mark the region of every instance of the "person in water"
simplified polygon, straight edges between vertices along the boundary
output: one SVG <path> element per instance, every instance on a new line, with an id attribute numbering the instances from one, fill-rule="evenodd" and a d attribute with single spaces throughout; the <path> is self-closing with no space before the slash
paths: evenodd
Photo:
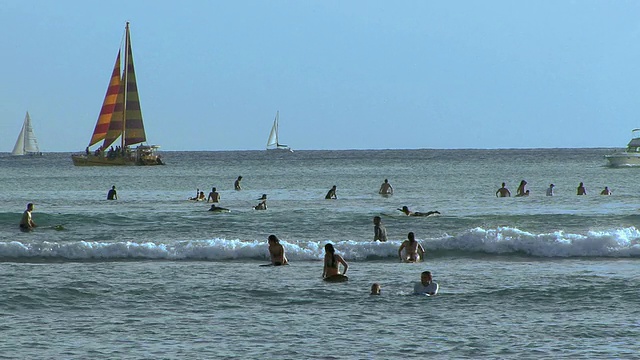
<path id="1" fill-rule="evenodd" d="M 605 185 L 605 188 L 601 191 L 600 195 L 610 195 L 612 194 L 610 190 Z"/>
<path id="2" fill-rule="evenodd" d="M 325 253 L 323 270 L 322 277 L 325 279 L 333 278 L 346 277 L 346 273 L 348 269 L 348 263 L 344 260 L 342 256 L 335 254 L 335 250 L 332 244 L 329 243 L 325 245 Z M 339 264 L 343 264 L 343 271 L 344 272 L 340 273 L 339 268 Z"/>
<path id="3" fill-rule="evenodd" d="M 506 185 L 503 181 L 501 188 L 499 188 L 496 192 L 496 197 L 510 197 L 511 195 L 510 191 L 506 188 Z"/>
<path id="4" fill-rule="evenodd" d="M 378 241 L 385 242 L 387 241 L 387 235 L 385 227 L 381 224 L 381 217 L 376 215 L 373 219 L 374 227 L 374 241 Z"/>
<path id="5" fill-rule="evenodd" d="M 34 204 L 32 203 L 28 203 L 26 209 L 23 213 L 19 226 L 22 231 L 30 231 L 37 226 L 34 222 L 32 218 L 32 212 L 34 209 Z"/>
<path id="6" fill-rule="evenodd" d="M 578 187 L 577 190 L 577 195 L 586 195 L 587 193 L 585 188 L 583 184 L 583 182 L 580 182 Z"/>
<path id="7" fill-rule="evenodd" d="M 189 198 L 189 200 L 199 201 L 203 201 L 207 199 L 206 198 L 205 195 L 203 191 L 199 191 L 201 192 L 197 193 L 196 197 Z"/>
<path id="8" fill-rule="evenodd" d="M 115 185 L 108 191 L 107 198 L 107 200 L 116 200 L 118 199 Z"/>
<path id="9" fill-rule="evenodd" d="M 424 257 L 425 252 L 423 246 L 415 240 L 415 236 L 413 232 L 408 232 L 408 239 L 403 242 L 399 248 L 398 253 L 401 261 L 410 262 L 414 262 L 421 261 Z M 402 254 L 403 250 L 405 250 L 405 255 Z"/>
<path id="10" fill-rule="evenodd" d="M 338 186 L 334 185 L 333 186 L 327 193 L 325 197 L 325 199 L 337 199 L 336 191 L 337 187 Z"/>
<path id="11" fill-rule="evenodd" d="M 549 188 L 547 188 L 546 192 L 546 196 L 553 196 L 554 194 L 554 186 L 555 186 L 554 184 L 550 184 Z"/>
<path id="12" fill-rule="evenodd" d="M 213 203 L 208 211 L 217 212 L 227 212 L 231 211 L 229 209 L 217 206 L 214 204 Z"/>
<path id="13" fill-rule="evenodd" d="M 411 212 L 407 206 L 404 206 L 400 209 L 396 209 L 404 213 L 405 215 L 410 216 L 428 216 L 436 214 L 440 214 L 440 212 L 438 211 L 429 211 L 425 213 L 419 212 Z"/>
<path id="14" fill-rule="evenodd" d="M 208 203 L 210 201 L 214 203 L 219 203 L 220 201 L 220 195 L 215 187 L 213 187 L 211 192 L 209 194 L 207 200 Z"/>
<path id="15" fill-rule="evenodd" d="M 527 182 L 524 180 L 522 180 L 519 185 L 517 189 L 516 196 L 520 197 L 523 196 L 527 196 L 525 186 L 526 188 Z"/>
<path id="16" fill-rule="evenodd" d="M 268 237 L 269 251 L 272 265 L 277 266 L 284 265 L 288 265 L 288 261 L 285 255 L 285 251 L 284 247 L 280 244 L 280 240 L 273 234 Z"/>
<path id="17" fill-rule="evenodd" d="M 430 271 L 425 271 L 421 273 L 421 278 L 420 282 L 416 282 L 414 285 L 414 294 L 419 295 L 427 294 L 428 295 L 433 296 L 437 294 L 439 289 L 439 285 L 432 280 L 432 275 Z"/>
<path id="18" fill-rule="evenodd" d="M 267 194 L 263 194 L 261 198 L 259 198 L 260 202 L 253 208 L 256 210 L 266 210 L 267 208 L 267 202 L 266 204 L 267 198 Z"/>
<path id="19" fill-rule="evenodd" d="M 393 193 L 393 188 L 390 183 L 389 185 L 388 179 L 385 179 L 379 190 L 379 194 L 384 195 L 392 195 Z"/>
<path id="20" fill-rule="evenodd" d="M 242 188 L 240 183 L 242 179 L 242 176 L 238 176 L 234 183 L 234 188 L 236 191 L 240 191 Z"/>
<path id="21" fill-rule="evenodd" d="M 373 283 L 371 287 L 371 291 L 370 295 L 381 295 L 381 286 L 377 283 Z"/>

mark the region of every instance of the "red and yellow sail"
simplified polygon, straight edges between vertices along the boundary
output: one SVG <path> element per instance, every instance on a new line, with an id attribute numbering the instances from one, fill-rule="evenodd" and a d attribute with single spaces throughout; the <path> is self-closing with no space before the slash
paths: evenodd
<path id="1" fill-rule="evenodd" d="M 120 87 L 120 61 L 121 63 L 120 50 L 118 53 L 115 64 L 106 94 L 103 103 L 89 146 L 92 146 L 105 138 L 109 128 L 113 112 L 114 112 L 117 97 Z"/>

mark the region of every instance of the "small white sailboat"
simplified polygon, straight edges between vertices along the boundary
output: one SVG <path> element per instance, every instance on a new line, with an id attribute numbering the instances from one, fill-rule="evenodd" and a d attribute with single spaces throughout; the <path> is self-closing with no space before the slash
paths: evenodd
<path id="1" fill-rule="evenodd" d="M 273 123 L 266 146 L 267 150 L 275 150 L 293 152 L 291 148 L 286 145 L 279 143 L 278 136 L 278 131 L 279 111 L 277 111 L 276 116 Z"/>
<path id="2" fill-rule="evenodd" d="M 28 110 L 21 130 L 18 137 L 15 145 L 11 154 L 15 156 L 32 155 L 42 155 L 39 148 L 31 123 L 30 115 L 29 115 Z"/>

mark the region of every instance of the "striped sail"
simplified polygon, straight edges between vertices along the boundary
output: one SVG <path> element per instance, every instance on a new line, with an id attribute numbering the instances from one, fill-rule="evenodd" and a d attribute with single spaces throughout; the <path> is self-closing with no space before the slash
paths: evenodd
<path id="1" fill-rule="evenodd" d="M 125 146 L 141 143 L 146 141 L 146 137 L 144 127 L 138 92 L 136 78 L 134 69 L 134 65 L 128 26 L 126 34 L 127 38 L 127 65 L 125 69 L 127 72 L 126 78 L 127 80 L 125 102 L 126 100 L 125 123 Z"/>
<path id="2" fill-rule="evenodd" d="M 107 134 L 114 109 L 120 86 L 120 52 L 119 50 L 110 81 L 96 125 L 91 139 L 89 145 L 91 146 L 106 138 Z"/>

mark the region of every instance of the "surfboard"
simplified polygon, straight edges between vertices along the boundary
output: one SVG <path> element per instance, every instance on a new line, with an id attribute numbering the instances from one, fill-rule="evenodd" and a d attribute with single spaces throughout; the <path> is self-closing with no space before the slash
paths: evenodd
<path id="1" fill-rule="evenodd" d="M 343 282 L 348 281 L 348 277 L 344 275 L 338 274 L 339 275 L 335 275 L 328 277 L 324 278 L 323 280 L 327 282 Z"/>

